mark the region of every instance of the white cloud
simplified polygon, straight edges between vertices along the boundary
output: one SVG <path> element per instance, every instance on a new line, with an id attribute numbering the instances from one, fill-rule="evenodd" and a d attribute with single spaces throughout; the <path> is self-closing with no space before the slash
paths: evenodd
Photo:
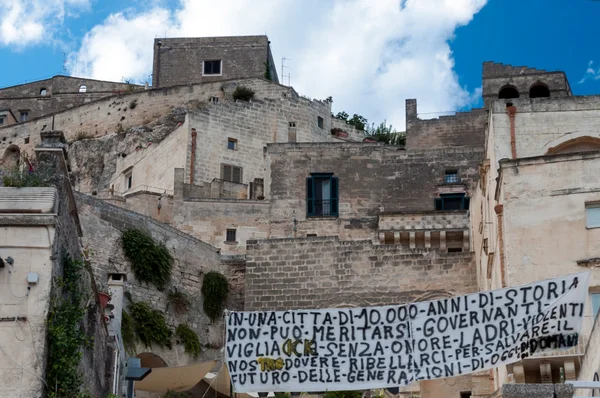
<path id="1" fill-rule="evenodd" d="M 60 27 L 64 21 L 65 17 L 78 10 L 87 9 L 89 6 L 89 0 L 0 0 L 0 45 L 7 46 L 18 49 L 43 41 L 47 42 L 52 39 L 56 29 Z"/>
<path id="2" fill-rule="evenodd" d="M 577 83 L 581 84 L 590 79 L 596 80 L 600 80 L 600 68 L 596 69 L 593 68 L 593 61 L 589 61 L 587 70 L 586 71 L 583 78 Z"/>
<path id="3" fill-rule="evenodd" d="M 117 80 L 127 78 L 148 82 L 152 67 L 153 38 L 158 37 L 175 37 L 268 34 L 278 66 L 282 56 L 290 58 L 288 62 L 292 85 L 301 93 L 317 98 L 334 97 L 334 110 L 360 114 L 377 123 L 385 118 L 399 128 L 404 127 L 404 99 L 418 98 L 420 113 L 454 110 L 473 103 L 475 95 L 459 85 L 449 44 L 457 27 L 468 23 L 488 0 L 339 0 L 328 2 L 309 0 L 274 1 L 270 0 L 234 0 L 223 2 L 204 0 L 182 0 L 178 9 L 171 10 L 158 6 L 144 12 L 127 12 L 112 15 L 85 35 L 80 51 L 71 55 L 69 66 L 72 73 L 100 79 Z"/>

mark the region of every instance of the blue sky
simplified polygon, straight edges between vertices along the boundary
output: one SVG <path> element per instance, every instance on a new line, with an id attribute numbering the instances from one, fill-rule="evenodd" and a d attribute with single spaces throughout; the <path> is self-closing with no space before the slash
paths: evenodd
<path id="1" fill-rule="evenodd" d="M 269 34 L 278 65 L 282 56 L 290 58 L 291 83 L 301 93 L 317 98 L 334 97 L 334 111 L 363 114 L 372 121 L 388 120 L 402 126 L 404 117 L 403 102 L 405 98 L 418 98 L 420 112 L 438 112 L 462 109 L 480 105 L 478 89 L 481 84 L 481 63 L 487 60 L 566 72 L 575 95 L 600 93 L 600 48 L 596 43 L 600 33 L 600 1 L 588 0 L 405 0 L 401 4 L 399 0 L 337 0 L 329 2 L 314 0 L 291 0 L 283 3 L 266 0 L 230 0 L 219 4 L 206 0 L 45 0 L 43 7 L 38 0 L 12 0 L 8 3 L 21 5 L 20 14 L 0 1 L 0 88 L 60 74 L 71 74 L 111 80 L 128 79 L 141 82 L 150 80 L 152 39 L 159 36 L 201 36 L 239 34 Z M 4 18 L 11 11 L 18 16 L 11 21 Z M 32 26 L 18 26 L 30 21 Z"/>

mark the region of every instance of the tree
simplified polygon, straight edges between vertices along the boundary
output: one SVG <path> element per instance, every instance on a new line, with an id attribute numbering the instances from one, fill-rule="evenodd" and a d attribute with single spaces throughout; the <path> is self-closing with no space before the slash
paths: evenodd
<path id="1" fill-rule="evenodd" d="M 348 120 L 347 121 L 348 124 L 353 125 L 356 129 L 360 131 L 364 131 L 366 126 L 368 122 L 366 118 L 365 118 L 360 115 L 354 114 L 352 118 Z"/>
<path id="2" fill-rule="evenodd" d="M 376 127 L 372 123 L 371 127 L 367 127 L 366 133 L 367 137 L 374 139 L 378 142 L 381 142 L 390 145 L 405 145 L 406 141 L 406 133 L 402 132 L 396 131 L 391 124 L 388 127 L 386 124 L 386 120 Z"/>
<path id="3" fill-rule="evenodd" d="M 336 114 L 335 117 L 336 118 L 342 120 L 347 121 L 349 116 L 347 113 L 342 111 L 343 112 L 338 112 L 337 116 Z"/>

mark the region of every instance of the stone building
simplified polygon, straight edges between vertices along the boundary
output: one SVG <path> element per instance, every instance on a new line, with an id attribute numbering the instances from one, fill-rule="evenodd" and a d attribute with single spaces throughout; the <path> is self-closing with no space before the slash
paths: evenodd
<path id="1" fill-rule="evenodd" d="M 0 128 L 3 124 L 3 118 L 1 109 L 11 110 L 15 122 L 21 123 L 78 106 L 102 98 L 125 92 L 142 89 L 144 87 L 126 83 L 103 81 L 91 79 L 57 75 L 51 78 L 4 88 L 0 88 Z M 12 124 L 9 119 L 5 124 Z"/>
<path id="2" fill-rule="evenodd" d="M 276 68 L 270 48 L 270 41 L 266 35 L 258 36 L 209 37 L 193 38 L 156 38 L 154 42 L 154 54 L 152 80 L 152 84 L 155 88 L 203 82 L 210 82 L 233 79 L 253 78 L 264 78 L 279 83 Z"/>
<path id="3" fill-rule="evenodd" d="M 572 96 L 563 72 L 546 73 L 535 69 L 486 64 L 484 68 L 484 96 L 488 104 L 489 113 L 486 131 L 486 156 L 480 167 L 481 180 L 471 201 L 471 217 L 474 253 L 476 257 L 480 290 L 513 286 L 590 269 L 592 273 L 588 310 L 578 348 L 557 356 L 532 357 L 516 364 L 494 370 L 496 388 L 511 379 L 519 383 L 556 383 L 562 371 L 568 381 L 578 378 L 581 362 L 600 303 L 600 276 L 595 265 L 600 254 L 600 180 L 597 175 L 600 164 L 600 96 Z M 546 87 L 544 95 L 531 94 L 536 87 Z M 518 88 L 510 95 L 506 94 L 508 84 Z"/>

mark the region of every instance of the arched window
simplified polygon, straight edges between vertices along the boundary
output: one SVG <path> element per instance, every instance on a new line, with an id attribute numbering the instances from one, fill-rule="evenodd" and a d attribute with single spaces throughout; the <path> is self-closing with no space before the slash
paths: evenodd
<path id="1" fill-rule="evenodd" d="M 47 94 L 47 89 L 45 88 L 41 88 L 40 91 L 40 96 L 46 96 Z"/>
<path id="2" fill-rule="evenodd" d="M 517 89 L 513 86 L 505 86 L 499 91 L 498 98 L 501 99 L 510 99 L 519 98 L 519 93 Z"/>
<path id="3" fill-rule="evenodd" d="M 2 160 L 2 164 L 3 168 L 9 170 L 17 168 L 19 166 L 20 156 L 20 148 L 16 145 L 10 145 L 5 151 Z"/>
<path id="4" fill-rule="evenodd" d="M 79 89 L 80 94 L 81 93 L 83 93 L 87 92 L 87 86 L 85 85 L 81 85 Z"/>
<path id="5" fill-rule="evenodd" d="M 532 98 L 550 97 L 550 92 L 548 88 L 548 86 L 543 83 L 537 83 L 532 86 L 531 87 L 529 91 L 529 97 Z"/>

